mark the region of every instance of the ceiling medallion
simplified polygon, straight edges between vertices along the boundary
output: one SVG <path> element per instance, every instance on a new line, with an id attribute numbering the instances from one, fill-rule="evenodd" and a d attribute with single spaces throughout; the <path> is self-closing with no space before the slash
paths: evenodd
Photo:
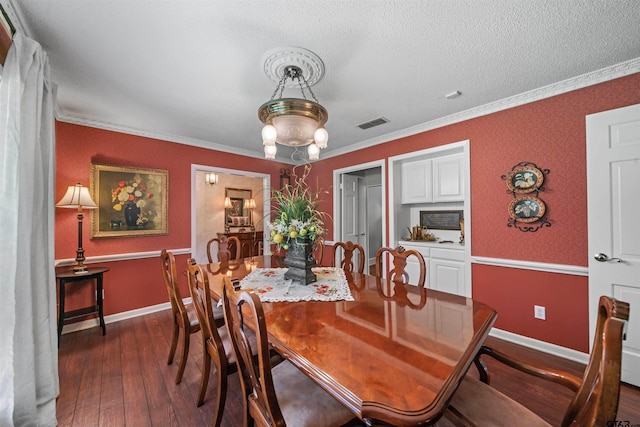
<path id="1" fill-rule="evenodd" d="M 262 105 L 258 111 L 258 117 L 265 125 L 262 131 L 265 158 L 274 160 L 277 151 L 276 143 L 293 147 L 308 146 L 307 151 L 310 160 L 318 160 L 320 148 L 327 148 L 328 134 L 324 126 L 328 118 L 327 110 L 320 104 L 310 87 L 322 78 L 324 71 L 324 65 L 318 56 L 307 49 L 295 48 L 280 48 L 269 51 L 263 58 L 265 75 L 277 82 L 277 86 L 270 100 Z M 284 88 L 294 88 L 299 87 L 303 98 L 282 98 Z M 313 100 L 307 99 L 306 90 Z"/>

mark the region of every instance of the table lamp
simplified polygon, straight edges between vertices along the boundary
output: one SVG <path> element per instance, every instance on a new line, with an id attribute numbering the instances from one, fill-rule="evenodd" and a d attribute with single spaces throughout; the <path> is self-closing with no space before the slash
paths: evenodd
<path id="1" fill-rule="evenodd" d="M 253 213 L 253 209 L 257 208 L 256 207 L 256 204 L 255 199 L 251 198 L 245 200 L 244 204 L 244 208 L 249 209 L 250 217 L 250 225 L 253 226 L 253 219 L 252 217 Z"/>
<path id="2" fill-rule="evenodd" d="M 225 233 L 229 233 L 230 231 L 229 222 L 230 220 L 228 216 L 228 212 L 225 210 L 233 208 L 230 197 L 225 197 L 224 201 L 225 215 Z"/>
<path id="3" fill-rule="evenodd" d="M 76 264 L 72 269 L 75 274 L 79 274 L 86 273 L 88 270 L 84 263 L 85 258 L 84 254 L 84 250 L 82 246 L 82 234 L 83 208 L 92 209 L 99 208 L 92 199 L 87 188 L 79 183 L 73 186 L 69 186 L 64 196 L 56 205 L 56 207 L 67 208 L 77 208 L 78 230 L 78 247 L 76 251 Z"/>

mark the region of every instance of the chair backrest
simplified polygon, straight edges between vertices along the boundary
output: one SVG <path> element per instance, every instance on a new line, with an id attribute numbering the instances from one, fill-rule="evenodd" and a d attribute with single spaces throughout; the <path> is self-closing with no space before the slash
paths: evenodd
<path id="1" fill-rule="evenodd" d="M 163 277 L 166 288 L 174 315 L 178 314 L 188 316 L 182 299 L 177 280 L 175 257 L 172 252 L 162 249 L 160 257 Z"/>
<path id="2" fill-rule="evenodd" d="M 272 367 L 271 363 L 266 324 L 262 303 L 256 294 L 243 291 L 239 292 L 234 291 L 230 279 L 225 277 L 224 280 L 223 299 L 225 322 L 228 329 L 239 370 L 241 374 L 241 382 L 243 393 L 247 400 L 247 407 L 248 415 L 260 426 L 286 426 L 276 395 L 271 371 Z M 257 345 L 257 349 L 252 349 L 250 337 L 253 333 L 245 323 L 245 315 L 255 323 L 255 333 Z M 257 358 L 252 355 L 257 353 Z"/>
<path id="3" fill-rule="evenodd" d="M 599 300 L 598 314 L 594 341 L 589 361 L 583 377 L 583 382 L 564 415 L 562 426 L 577 425 L 603 426 L 610 425 L 611 420 L 615 420 L 619 401 L 622 351 L 622 344 L 624 337 L 624 326 L 629 317 L 629 304 L 606 296 L 601 296 Z"/>
<path id="4" fill-rule="evenodd" d="M 426 275 L 426 264 L 423 256 L 417 250 L 406 250 L 403 246 L 399 246 L 394 249 L 386 247 L 380 248 L 376 255 L 376 276 L 382 277 L 384 255 L 388 254 L 392 256 L 393 266 L 389 271 L 386 277 L 389 281 L 415 284 L 419 287 L 424 287 Z M 414 278 L 410 278 L 406 270 L 407 258 L 414 255 L 419 265 L 420 271 L 418 280 L 416 282 Z"/>
<path id="5" fill-rule="evenodd" d="M 241 258 L 242 248 L 240 244 L 240 240 L 235 236 L 222 236 L 220 237 L 215 237 L 209 240 L 207 244 L 207 255 L 209 263 L 214 263 L 213 257 L 212 246 L 216 243 L 218 248 L 217 255 L 218 261 L 232 260 L 231 254 L 233 249 L 235 249 L 235 257 L 232 259 L 238 260 Z"/>
<path id="6" fill-rule="evenodd" d="M 365 252 L 363 247 L 359 244 L 355 244 L 350 241 L 345 242 L 336 242 L 334 245 L 334 252 L 333 265 L 335 266 L 336 262 L 336 258 L 339 252 L 337 248 L 342 248 L 343 258 L 340 263 L 341 268 L 346 271 L 353 272 L 355 267 L 353 260 L 354 252 L 355 250 L 358 254 L 358 268 L 357 272 L 362 273 L 364 272 L 365 258 Z"/>
<path id="7" fill-rule="evenodd" d="M 207 272 L 203 270 L 201 266 L 196 263 L 194 258 L 187 261 L 188 282 L 193 304 L 199 321 L 205 344 L 208 348 L 202 350 L 207 351 L 214 357 L 217 367 L 222 363 L 227 363 L 227 360 L 223 344 L 215 322 Z"/>
<path id="8" fill-rule="evenodd" d="M 321 266 L 323 261 L 324 253 L 325 239 L 320 237 L 314 242 L 312 252 L 313 250 L 313 257 L 316 261 L 316 265 Z"/>

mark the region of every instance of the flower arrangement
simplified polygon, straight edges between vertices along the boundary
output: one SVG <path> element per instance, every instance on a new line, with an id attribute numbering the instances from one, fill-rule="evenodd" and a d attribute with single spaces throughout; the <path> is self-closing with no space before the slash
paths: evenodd
<path id="1" fill-rule="evenodd" d="M 325 219 L 329 218 L 328 214 L 318 210 L 321 201 L 319 192 L 312 192 L 305 181 L 310 171 L 310 166 L 306 165 L 303 176 L 296 178 L 294 185 L 289 184 L 282 189 L 273 191 L 272 202 L 274 206 L 273 212 L 275 219 L 269 224 L 270 234 L 270 242 L 275 244 L 278 251 L 282 249 L 288 250 L 292 239 L 307 238 L 314 244 L 321 237 L 325 235 Z"/>
<path id="2" fill-rule="evenodd" d="M 136 221 L 136 225 L 145 225 L 149 220 L 148 216 L 142 212 L 147 205 L 147 200 L 153 198 L 153 193 L 149 192 L 147 185 L 139 174 L 135 174 L 131 180 L 120 180 L 115 187 L 111 189 L 112 196 L 113 210 L 121 212 L 126 204 L 134 204 L 141 210 Z"/>

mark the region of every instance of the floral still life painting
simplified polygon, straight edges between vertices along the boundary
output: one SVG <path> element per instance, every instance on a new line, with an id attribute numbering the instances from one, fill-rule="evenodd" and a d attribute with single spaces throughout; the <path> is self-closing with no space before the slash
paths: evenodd
<path id="1" fill-rule="evenodd" d="M 93 164 L 91 176 L 91 192 L 99 208 L 91 212 L 92 216 L 91 225 L 91 238 L 102 237 L 120 237 L 150 235 L 164 235 L 168 234 L 167 220 L 168 174 L 167 170 L 145 169 L 141 168 Z"/>

